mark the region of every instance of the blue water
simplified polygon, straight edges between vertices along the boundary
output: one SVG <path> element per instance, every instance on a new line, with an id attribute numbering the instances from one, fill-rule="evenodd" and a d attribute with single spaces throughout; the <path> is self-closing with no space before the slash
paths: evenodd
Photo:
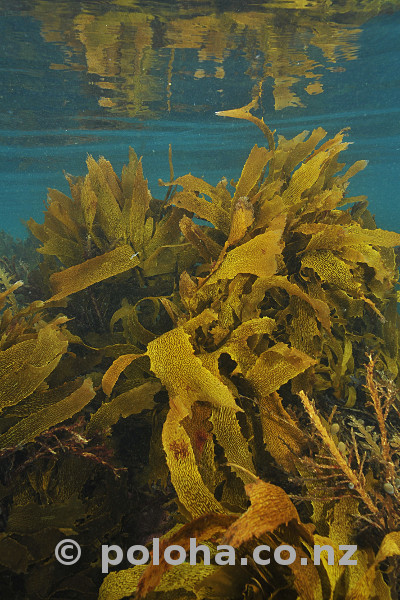
<path id="1" fill-rule="evenodd" d="M 252 145 L 265 143 L 262 133 L 251 123 L 216 116 L 215 111 L 239 107 L 249 102 L 256 79 L 249 71 L 248 57 L 249 49 L 239 45 L 224 56 L 224 77 L 213 77 L 217 62 L 205 59 L 200 65 L 208 77 L 198 78 L 192 75 L 198 66 L 198 48 L 176 48 L 171 84 L 169 93 L 167 71 L 172 49 L 160 43 L 158 61 L 145 77 L 153 77 L 148 88 L 157 87 L 164 92 L 142 102 L 142 110 L 132 116 L 120 106 L 118 112 L 99 105 L 101 77 L 89 69 L 83 55 L 55 35 L 53 42 L 47 30 L 43 34 L 43 22 L 28 11 L 17 11 L 9 4 L 0 14 L 0 228 L 21 238 L 27 233 L 22 222 L 32 216 L 42 223 L 46 189 L 50 187 L 69 192 L 62 170 L 76 175 L 85 173 L 85 158 L 88 153 L 108 158 L 118 173 L 127 160 L 129 144 L 143 157 L 144 171 L 154 196 L 163 198 L 166 191 L 158 187 L 158 178 L 169 179 L 168 144 L 172 144 L 175 176 L 189 172 L 215 183 L 223 177 L 237 178 Z M 335 63 L 327 61 L 319 47 L 307 46 L 308 57 L 316 63 L 315 71 L 323 74 L 323 94 L 312 95 L 306 94 L 304 78 L 293 84 L 291 89 L 305 106 L 289 106 L 280 110 L 274 109 L 272 77 L 263 82 L 262 106 L 258 113 L 278 133 L 290 138 L 303 130 L 323 126 L 331 136 L 344 127 L 352 127 L 347 140 L 353 142 L 345 154 L 347 165 L 359 159 L 367 159 L 370 165 L 351 182 L 350 195 L 366 194 L 380 227 L 400 231 L 400 11 L 376 17 L 359 26 L 352 55 L 338 55 Z M 119 73 L 109 78 L 117 89 L 111 93 L 118 95 Z M 140 82 L 133 85 L 133 99 L 141 93 Z"/>

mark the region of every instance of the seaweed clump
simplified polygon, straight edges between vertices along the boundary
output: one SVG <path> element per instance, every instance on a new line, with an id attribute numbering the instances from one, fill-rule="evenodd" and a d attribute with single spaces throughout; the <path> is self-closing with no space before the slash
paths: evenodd
<path id="1" fill-rule="evenodd" d="M 345 598 L 352 599 L 395 598 L 399 583 L 397 557 L 400 551 L 398 409 L 397 391 L 399 378 L 396 246 L 400 245 L 400 234 L 378 229 L 363 197 L 346 197 L 349 179 L 367 165 L 360 160 L 344 172 L 338 156 L 348 147 L 343 130 L 328 141 L 322 127 L 288 140 L 271 132 L 264 122 L 251 115 L 251 105 L 221 115 L 251 120 L 266 134 L 267 147 L 253 146 L 237 182 L 222 179 L 215 187 L 190 174 L 175 178 L 172 169 L 165 203 L 152 198 L 134 151 L 119 179 L 106 159 L 88 159 L 88 176 L 69 179 L 72 199 L 51 189 L 44 225 L 29 221 L 30 229 L 44 245 L 38 250 L 47 257 L 41 269 L 50 291 L 44 308 L 50 315 L 61 302 L 65 316 L 76 319 L 64 336 L 80 356 L 91 357 L 87 364 L 102 387 L 84 429 L 86 437 L 117 435 L 116 423 L 123 417 L 126 428 L 143 418 L 151 425 L 148 465 L 134 476 L 134 483 L 151 492 L 161 487 L 178 509 L 171 512 L 171 531 L 161 544 L 180 544 L 187 550 L 191 536 L 206 542 L 214 557 L 219 543 L 231 544 L 248 563 L 226 565 L 190 564 L 138 566 L 109 574 L 101 585 L 99 599 L 160 597 L 168 591 L 170 598 Z M 284 565 L 258 566 L 250 559 L 255 546 L 263 543 L 274 549 L 288 543 L 296 549 L 296 559 Z M 90 307 L 108 327 L 89 333 L 78 306 Z M 358 569 L 342 564 L 343 545 L 356 541 Z M 315 545 L 328 545 L 335 549 L 334 563 L 324 557 L 314 565 Z M 75 357 L 66 358 L 64 375 L 78 365 Z M 58 320 L 46 326 L 54 333 Z M 209 222 L 199 226 L 193 216 Z"/>

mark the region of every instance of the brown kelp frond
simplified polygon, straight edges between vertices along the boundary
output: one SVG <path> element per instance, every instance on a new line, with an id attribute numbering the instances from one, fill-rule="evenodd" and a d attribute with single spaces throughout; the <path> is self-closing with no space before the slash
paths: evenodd
<path id="1" fill-rule="evenodd" d="M 49 301 L 20 310 L 18 319 L 5 304 L 14 288 L 0 297 L 4 305 L 2 347 L 11 362 L 3 397 L 5 419 L 0 438 L 5 448 L 36 444 L 60 425 L 60 418 L 71 418 L 83 410 L 91 414 L 81 432 L 85 440 L 98 439 L 124 463 L 133 451 L 132 467 L 125 472 L 131 496 L 164 494 L 169 511 L 175 502 L 173 539 L 187 548 L 191 532 L 200 535 L 214 554 L 225 523 L 226 535 L 246 559 L 260 542 L 275 549 L 284 543 L 295 546 L 298 558 L 289 566 L 236 565 L 226 581 L 231 597 L 244 597 L 246 587 L 260 597 L 294 599 L 357 598 L 357 588 L 365 590 L 359 598 L 390 597 L 397 584 L 395 575 L 382 574 L 380 562 L 394 567 L 399 519 L 398 468 L 399 456 L 397 387 L 399 379 L 396 246 L 400 244 L 400 234 L 377 229 L 364 198 L 346 196 L 349 179 L 367 164 L 360 160 L 345 171 L 339 156 L 348 147 L 343 130 L 328 141 L 322 127 L 289 140 L 273 134 L 265 124 L 251 115 L 252 104 L 229 115 L 255 121 L 268 137 L 268 147 L 253 146 L 237 181 L 211 184 L 193 174 L 174 176 L 170 152 L 170 178 L 166 203 L 151 196 L 140 161 L 132 150 L 119 178 L 107 160 L 87 158 L 88 175 L 78 178 L 68 177 L 72 197 L 50 190 L 44 225 L 29 221 L 46 257 L 40 273 L 52 289 Z M 170 592 L 171 597 L 224 597 L 217 583 L 227 569 L 199 563 L 196 568 L 185 563 L 173 569 L 151 567 L 138 583 L 144 567 L 109 575 L 101 588 L 100 599 L 109 600 L 131 595 L 138 589 L 142 597 Z M 358 549 L 359 570 L 339 564 L 340 546 L 371 535 L 373 540 Z M 330 544 L 335 550 L 335 564 L 311 565 L 315 544 Z M 84 460 L 90 446 L 67 438 L 63 461 Z M 136 469 L 141 447 L 130 428 L 143 428 L 149 454 Z M 53 451 L 62 454 L 52 437 L 48 452 L 37 459 L 50 466 Z M 61 302 L 69 319 L 67 331 L 64 317 L 47 318 Z M 35 484 L 42 498 L 47 497 L 47 483 Z M 99 467 L 111 461 L 99 450 Z M 83 478 L 77 494 L 92 488 Z M 373 357 L 365 374 L 365 353 Z M 301 559 L 311 562 L 305 571 Z M 10 402 L 10 389 L 18 389 Z M 198 225 L 196 216 L 209 224 Z"/>

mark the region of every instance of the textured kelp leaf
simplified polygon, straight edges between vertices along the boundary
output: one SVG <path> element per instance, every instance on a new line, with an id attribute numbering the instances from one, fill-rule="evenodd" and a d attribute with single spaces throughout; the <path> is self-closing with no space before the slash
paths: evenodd
<path id="1" fill-rule="evenodd" d="M 329 600 L 334 600 L 342 590 L 344 582 L 342 580 L 345 570 L 345 565 L 340 565 L 338 560 L 343 556 L 344 552 L 340 550 L 338 545 L 334 544 L 331 538 L 314 534 L 314 544 L 321 546 L 331 546 L 334 550 L 334 564 L 328 564 L 328 554 L 324 551 L 320 553 L 320 557 L 321 563 L 328 577 L 330 586 L 330 591 Z M 311 555 L 312 561 L 314 561 L 314 547 L 305 544 Z"/>
<path id="2" fill-rule="evenodd" d="M 16 404 L 31 394 L 46 378 L 55 368 L 69 345 L 57 328 L 57 324 L 49 324 L 40 330 L 34 344 L 29 340 L 8 349 L 0 352 L 0 389 L 0 409 Z"/>
<path id="3" fill-rule="evenodd" d="M 394 531 L 386 535 L 382 541 L 381 545 L 374 561 L 346 596 L 346 600 L 368 600 L 377 597 L 375 588 L 379 586 L 381 592 L 380 599 L 385 597 L 381 594 L 385 591 L 382 585 L 382 574 L 378 571 L 379 563 L 390 557 L 400 555 L 400 531 Z M 388 600 L 392 597 L 388 588 L 388 593 L 387 598 Z"/>
<path id="4" fill-rule="evenodd" d="M 246 485 L 246 491 L 250 499 L 251 505 L 243 515 L 228 528 L 223 538 L 222 543 L 231 545 L 237 547 L 246 542 L 254 538 L 259 538 L 266 533 L 273 533 L 280 525 L 287 524 L 292 520 L 300 521 L 296 508 L 284 490 L 279 487 L 261 480 L 257 478 L 257 482 Z"/>
<path id="5" fill-rule="evenodd" d="M 194 176 L 190 174 L 188 174 L 174 180 L 174 181 L 163 185 L 179 185 L 183 187 L 185 192 L 203 193 L 212 200 L 212 204 L 224 210 L 224 206 L 229 202 L 229 207 L 230 207 L 232 200 L 229 193 L 224 186 L 218 185 L 215 187 L 206 182 L 205 180 Z"/>
<path id="6" fill-rule="evenodd" d="M 46 407 L 36 412 L 21 420 L 0 437 L 0 447 L 5 448 L 23 445 L 34 440 L 36 436 L 49 429 L 49 428 L 70 418 L 79 411 L 94 398 L 95 394 L 91 379 L 86 379 L 78 389 L 62 400 L 52 405 Z"/>
<path id="7" fill-rule="evenodd" d="M 125 203 L 124 210 L 128 213 L 126 218 L 129 225 L 129 237 L 134 247 L 137 252 L 143 252 L 144 248 L 144 228 L 146 216 L 150 203 L 150 195 L 147 183 L 143 176 L 143 170 L 141 161 L 139 161 L 136 171 L 132 191 L 132 195 L 129 201 Z"/>
<path id="8" fill-rule="evenodd" d="M 82 382 L 80 379 L 75 381 L 71 381 L 57 388 L 53 388 L 42 391 L 37 390 L 16 405 L 9 407 L 3 414 L 9 416 L 25 417 L 59 401 L 68 396 L 80 386 Z"/>
<path id="9" fill-rule="evenodd" d="M 249 241 L 228 252 L 219 268 L 211 275 L 207 282 L 209 285 L 221 279 L 232 279 L 237 275 L 241 273 L 253 274 L 262 277 L 269 277 L 275 274 L 278 268 L 277 263 L 276 256 L 281 254 L 282 249 L 281 236 L 283 231 L 284 223 L 282 223 L 280 228 L 277 222 L 277 228 L 266 232 L 257 236 Z"/>
<path id="10" fill-rule="evenodd" d="M 216 565 L 205 566 L 201 564 L 194 566 L 187 563 L 182 563 L 166 573 L 155 592 L 148 594 L 148 600 L 156 600 L 168 597 L 169 600 L 184 600 L 195 599 L 195 595 L 193 591 L 196 585 L 208 576 L 214 573 L 217 569 Z M 141 565 L 133 568 L 117 572 L 112 572 L 107 575 L 100 588 L 98 600 L 121 600 L 132 595 L 135 591 L 139 580 L 147 566 Z"/>
<path id="11" fill-rule="evenodd" d="M 197 196 L 196 193 L 183 191 L 175 194 L 173 198 L 173 202 L 175 206 L 186 209 L 188 211 L 193 212 L 196 216 L 209 222 L 217 229 L 228 235 L 230 227 L 230 219 L 228 213 L 213 203 L 208 201 L 202 196 Z"/>
<path id="12" fill-rule="evenodd" d="M 0 293 L 0 309 L 2 309 L 7 301 L 7 297 L 15 291 L 24 285 L 24 281 L 17 281 L 9 287 L 4 291 Z"/>
<path id="13" fill-rule="evenodd" d="M 142 354 L 125 354 L 118 357 L 109 368 L 104 375 L 102 379 L 102 386 L 103 390 L 106 395 L 110 395 L 121 373 L 136 359 L 142 356 Z"/>
<path id="14" fill-rule="evenodd" d="M 144 572 L 139 582 L 137 592 L 137 598 L 145 598 L 147 594 L 157 588 L 166 572 L 172 569 L 172 566 L 167 563 L 164 558 L 164 552 L 167 547 L 171 545 L 179 545 L 188 551 L 190 547 L 190 538 L 196 539 L 197 544 L 204 540 L 214 539 L 220 536 L 236 519 L 235 515 L 207 514 L 196 519 L 186 524 L 171 535 L 162 539 L 159 546 L 159 565 L 150 564 Z"/>
<path id="15" fill-rule="evenodd" d="M 239 198 L 235 203 L 231 219 L 231 226 L 229 236 L 225 246 L 226 248 L 239 242 L 244 236 L 248 229 L 252 224 L 254 220 L 254 210 L 252 205 L 245 195 Z"/>
<path id="16" fill-rule="evenodd" d="M 265 147 L 259 148 L 256 144 L 252 149 L 243 168 L 240 178 L 236 186 L 233 202 L 234 204 L 242 197 L 247 197 L 259 179 L 267 163 L 272 156 L 272 152 L 268 152 Z"/>
<path id="17" fill-rule="evenodd" d="M 26 573 L 28 568 L 28 564 L 32 561 L 32 557 L 27 547 L 20 543 L 16 540 L 4 533 L 0 533 L 0 564 L 15 573 Z"/>
<path id="18" fill-rule="evenodd" d="M 89 175 L 87 175 L 83 186 L 81 191 L 80 200 L 84 216 L 86 226 L 88 231 L 92 234 L 92 228 L 96 213 L 97 209 L 98 200 L 96 195 L 92 188 L 90 183 L 90 179 Z"/>
<path id="19" fill-rule="evenodd" d="M 316 252 L 306 254 L 302 259 L 302 267 L 312 268 L 316 272 L 323 282 L 327 282 L 336 286 L 352 294 L 357 294 L 361 285 L 354 277 L 348 265 L 329 250 L 321 250 Z"/>
<path id="20" fill-rule="evenodd" d="M 128 270 L 138 265 L 140 261 L 134 254 L 130 245 L 125 245 L 116 248 L 108 253 L 89 259 L 83 263 L 76 265 L 52 275 L 50 279 L 51 286 L 54 293 L 48 302 L 57 301 L 67 296 L 87 288 L 95 283 L 99 282 Z"/>
<path id="21" fill-rule="evenodd" d="M 242 433 L 234 411 L 226 407 L 214 408 L 211 420 L 213 424 L 213 431 L 218 442 L 222 447 L 228 462 L 235 473 L 246 483 L 254 480 L 254 467 L 251 454 L 249 450 L 247 442 Z"/>
<path id="22" fill-rule="evenodd" d="M 162 436 L 163 446 L 166 454 L 167 462 L 171 475 L 171 480 L 180 501 L 194 519 L 210 512 L 225 513 L 224 509 L 211 493 L 205 485 L 200 475 L 189 437 L 184 428 L 180 423 L 182 419 L 180 408 L 173 404 L 170 409 L 163 427 Z"/>
<path id="23" fill-rule="evenodd" d="M 8 518 L 7 527 L 7 532 L 12 533 L 17 533 L 25 535 L 43 530 L 47 528 L 73 529 L 77 520 L 82 518 L 85 513 L 85 506 L 81 500 L 76 496 L 72 496 L 67 502 L 42 505 L 32 503 L 28 504 L 13 504 Z"/>
<path id="24" fill-rule="evenodd" d="M 215 375 L 219 376 L 218 360 L 222 354 L 227 354 L 238 364 L 234 372 L 246 375 L 247 371 L 254 365 L 258 357 L 250 348 L 247 343 L 247 339 L 251 336 L 256 335 L 260 336 L 266 334 L 271 334 L 276 326 L 276 321 L 268 317 L 249 319 L 237 327 L 230 335 L 227 341 L 222 345 L 220 345 L 219 349 L 212 353 L 202 354 L 201 358 L 204 365 Z"/>
<path id="25" fill-rule="evenodd" d="M 101 156 L 98 161 L 98 164 L 103 174 L 110 189 L 120 205 L 122 204 L 122 191 L 120 182 L 110 162 Z"/>
<path id="26" fill-rule="evenodd" d="M 187 265 L 183 264 L 183 268 L 186 268 L 196 262 L 198 257 L 197 253 L 193 248 L 191 244 L 184 244 L 181 243 L 177 244 L 165 245 L 158 248 L 145 260 L 141 266 L 145 277 L 152 277 L 165 274 L 173 273 L 177 271 L 180 272 L 179 264 L 181 260 L 188 263 Z"/>
<path id="27" fill-rule="evenodd" d="M 66 238 L 52 231 L 42 247 L 37 250 L 39 253 L 47 255 L 52 255 L 56 256 L 67 266 L 75 264 L 81 260 L 82 252 L 80 245 L 72 239 Z"/>
<path id="28" fill-rule="evenodd" d="M 96 431 L 108 431 L 118 421 L 120 417 L 125 418 L 133 414 L 137 414 L 146 409 L 152 409 L 155 405 L 153 398 L 156 393 L 162 388 L 158 381 L 151 381 L 134 388 L 117 396 L 110 401 L 103 403 L 97 411 L 92 416 L 86 429 L 87 437 L 92 437 Z"/>
<path id="29" fill-rule="evenodd" d="M 306 445 L 306 439 L 299 426 L 290 416 L 288 412 L 284 409 L 280 396 L 275 392 L 268 396 L 263 397 L 259 399 L 260 416 L 263 432 L 263 437 L 266 448 L 276 461 L 280 465 L 290 472 L 296 474 L 297 472 L 296 458 L 302 454 Z"/>
<path id="30" fill-rule="evenodd" d="M 152 332 L 148 330 L 140 323 L 137 313 L 140 302 L 145 300 L 149 300 L 155 304 L 157 309 L 160 302 L 158 298 L 144 298 L 137 302 L 134 306 L 130 305 L 125 298 L 122 301 L 122 307 L 115 312 L 110 321 L 110 329 L 112 333 L 116 324 L 120 319 L 122 321 L 124 329 L 125 337 L 132 342 L 140 343 L 146 345 L 156 337 Z"/>
<path id="31" fill-rule="evenodd" d="M 279 142 L 276 150 L 276 154 L 274 166 L 276 171 L 280 172 L 282 169 L 285 174 L 289 175 L 298 164 L 307 158 L 321 140 L 325 137 L 327 132 L 321 127 L 319 127 L 313 131 L 307 139 L 308 131 L 304 131 L 291 140 L 287 140 L 282 136 L 278 136 Z"/>
<path id="32" fill-rule="evenodd" d="M 330 309 L 327 303 L 322 300 L 312 297 L 301 289 L 297 284 L 291 282 L 285 277 L 277 275 L 268 280 L 268 287 L 277 286 L 287 291 L 290 296 L 297 296 L 312 306 L 318 319 L 326 330 L 330 331 L 331 324 L 330 317 Z"/>
<path id="33" fill-rule="evenodd" d="M 328 159 L 328 154 L 320 152 L 297 169 L 292 176 L 288 187 L 282 195 L 282 199 L 285 206 L 291 209 L 295 208 L 301 202 L 303 193 L 313 186 L 319 177 L 324 164 Z"/>
<path id="34" fill-rule="evenodd" d="M 222 247 L 211 239 L 205 232 L 188 217 L 184 216 L 179 223 L 181 231 L 185 237 L 196 249 L 203 259 L 210 262 L 217 259 L 222 249 Z"/>
<path id="35" fill-rule="evenodd" d="M 400 234 L 393 232 L 380 229 L 369 230 L 356 225 L 347 226 L 331 224 L 314 223 L 312 224 L 305 224 L 298 228 L 303 233 L 313 235 L 307 246 L 307 251 L 313 251 L 319 249 L 339 249 L 347 245 L 353 245 L 368 244 L 374 247 L 392 247 L 400 245 Z"/>
<path id="36" fill-rule="evenodd" d="M 119 204 L 112 191 L 101 167 L 90 155 L 87 160 L 88 174 L 90 181 L 91 187 L 97 198 L 97 211 L 96 215 L 101 227 L 109 241 L 120 240 L 124 240 L 125 229 Z"/>
<path id="37" fill-rule="evenodd" d="M 225 406 L 235 411 L 240 410 L 235 401 L 233 396 L 227 387 L 203 366 L 201 360 L 194 353 L 189 336 L 182 327 L 178 327 L 160 336 L 148 344 L 147 353 L 151 362 L 151 369 L 166 387 L 171 399 L 179 398 L 179 403 L 182 407 L 182 417 L 190 413 L 190 408 L 193 402 L 197 400 L 210 402 L 213 406 Z"/>
<path id="38" fill-rule="evenodd" d="M 265 397 L 279 389 L 284 384 L 297 375 L 316 363 L 317 361 L 300 351 L 294 348 L 290 348 L 281 342 L 261 354 L 253 368 L 247 374 L 247 379 L 253 386 L 257 394 L 261 397 Z M 268 373 L 267 377 L 264 375 Z"/>
<path id="39" fill-rule="evenodd" d="M 322 344 L 321 335 L 319 330 L 314 312 L 310 305 L 305 302 L 298 297 L 292 296 L 289 305 L 288 309 L 290 316 L 290 322 L 287 326 L 289 337 L 290 345 L 298 349 L 315 358 L 320 357 Z"/>

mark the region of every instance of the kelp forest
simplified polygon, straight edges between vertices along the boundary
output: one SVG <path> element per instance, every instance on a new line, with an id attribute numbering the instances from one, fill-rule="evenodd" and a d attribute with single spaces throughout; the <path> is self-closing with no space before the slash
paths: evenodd
<path id="1" fill-rule="evenodd" d="M 88 157 L 86 176 L 67 175 L 70 195 L 49 188 L 43 225 L 29 219 L 30 238 L 22 244 L 2 240 L 0 350 L 0 590 L 2 598 L 41 600 L 195 599 L 200 600 L 395 600 L 400 592 L 400 419 L 397 290 L 400 234 L 380 229 L 368 207 L 367 197 L 346 195 L 350 179 L 367 166 L 364 160 L 345 166 L 351 132 L 343 129 L 330 139 L 323 127 L 285 139 L 252 113 L 255 101 L 243 108 L 219 112 L 221 118 L 246 119 L 265 134 L 265 145 L 253 146 L 235 182 L 222 177 L 215 187 L 192 174 L 174 174 L 172 148 L 169 154 L 170 178 L 150 192 L 140 158 L 131 147 L 121 174 L 115 172 L 108 159 Z M 175 543 L 188 550 L 191 537 L 215 554 L 219 545 L 228 544 L 236 549 L 236 565 L 205 564 L 199 552 L 197 565 L 160 563 L 131 566 L 125 559 L 104 575 L 101 568 L 101 546 L 117 544 L 125 550 L 138 543 L 152 551 L 152 539 L 160 537 L 160 550 Z M 256 564 L 252 558 L 255 546 L 293 546 L 297 558 L 289 564 Z M 53 548 L 64 538 L 74 538 L 83 548 L 79 562 L 69 568 L 56 561 Z M 314 565 L 314 548 L 318 545 L 334 548 L 334 563 L 324 551 Z M 355 545 L 354 564 L 343 564 L 344 545 Z"/>

